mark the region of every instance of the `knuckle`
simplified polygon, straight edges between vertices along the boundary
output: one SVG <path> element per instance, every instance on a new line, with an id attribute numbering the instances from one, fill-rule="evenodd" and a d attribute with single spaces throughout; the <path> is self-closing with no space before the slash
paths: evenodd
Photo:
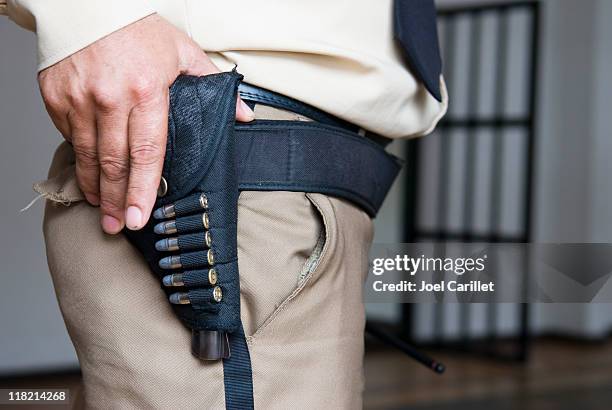
<path id="1" fill-rule="evenodd" d="M 79 90 L 73 89 L 69 93 L 66 97 L 72 107 L 79 111 L 87 106 L 87 97 L 84 93 Z"/>
<path id="2" fill-rule="evenodd" d="M 93 99 L 97 107 L 104 111 L 114 111 L 119 107 L 121 103 L 121 99 L 117 92 L 104 87 L 95 86 L 92 91 L 93 95 Z"/>
<path id="3" fill-rule="evenodd" d="M 111 182 L 118 182 L 127 179 L 129 172 L 129 166 L 128 162 L 124 159 L 118 156 L 105 156 L 100 158 L 100 170 L 105 179 Z"/>
<path id="4" fill-rule="evenodd" d="M 122 207 L 119 200 L 113 195 L 109 193 L 104 193 L 100 199 L 100 208 L 106 213 L 113 215 L 122 214 Z"/>
<path id="5" fill-rule="evenodd" d="M 65 111 L 69 105 L 69 97 L 66 92 L 66 85 L 55 76 L 51 75 L 45 71 L 39 74 L 38 81 L 40 94 L 47 109 L 51 112 L 61 112 Z"/>
<path id="6" fill-rule="evenodd" d="M 97 164 L 97 156 L 96 149 L 88 145 L 85 145 L 80 142 L 79 139 L 73 139 L 73 148 L 76 158 L 84 164 L 89 165 Z"/>
<path id="7" fill-rule="evenodd" d="M 127 197 L 131 199 L 135 203 L 140 203 L 145 204 L 148 200 L 147 194 L 150 192 L 155 192 L 157 187 L 153 187 L 155 188 L 145 186 L 141 181 L 135 180 L 137 181 L 131 181 L 127 191 Z"/>
<path id="8" fill-rule="evenodd" d="M 41 88 L 41 96 L 45 105 L 48 110 L 56 112 L 61 111 L 61 107 L 63 106 L 63 99 L 59 97 L 59 95 L 53 91 L 49 89 L 45 90 Z"/>
<path id="9" fill-rule="evenodd" d="M 151 99 L 155 94 L 158 89 L 156 83 L 152 78 L 145 76 L 141 76 L 133 82 L 130 90 L 132 95 L 139 101 Z"/>
<path id="10" fill-rule="evenodd" d="M 134 165 L 139 166 L 144 166 L 157 164 L 159 162 L 163 159 L 163 153 L 161 149 L 160 145 L 152 141 L 145 141 L 133 145 L 130 149 L 130 160 Z"/>
<path id="11" fill-rule="evenodd" d="M 91 178 L 86 178 L 78 177 L 78 185 L 81 191 L 86 194 L 98 194 L 97 187 L 94 183 Z"/>

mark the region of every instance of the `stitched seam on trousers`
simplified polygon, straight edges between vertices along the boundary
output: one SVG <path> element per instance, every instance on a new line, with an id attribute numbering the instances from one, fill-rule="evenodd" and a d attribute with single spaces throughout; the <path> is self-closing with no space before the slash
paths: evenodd
<path id="1" fill-rule="evenodd" d="M 314 250 L 305 263 L 299 274 L 298 279 L 298 285 L 301 284 L 310 273 L 316 269 L 319 260 L 326 241 L 326 234 L 323 230 L 320 234 L 317 240 Z"/>
<path id="2" fill-rule="evenodd" d="M 332 210 L 331 215 L 327 215 L 309 193 L 305 193 L 307 198 L 316 209 L 320 216 L 323 222 L 323 227 L 326 237 L 325 243 L 318 259 L 315 265 L 288 297 L 284 300 L 255 332 L 246 339 L 249 344 L 255 341 L 258 336 L 271 324 L 280 313 L 284 311 L 289 304 L 299 295 L 308 284 L 314 275 L 320 270 L 324 268 L 329 257 L 329 249 L 334 239 L 332 236 L 337 229 L 332 229 L 332 224 L 336 224 L 336 216 L 335 209 L 327 196 L 321 195 L 329 204 Z"/>

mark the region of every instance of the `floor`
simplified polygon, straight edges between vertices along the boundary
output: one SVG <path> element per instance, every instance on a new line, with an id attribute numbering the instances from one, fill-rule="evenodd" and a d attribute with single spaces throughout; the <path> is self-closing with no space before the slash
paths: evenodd
<path id="1" fill-rule="evenodd" d="M 442 377 L 433 373 L 402 354 L 392 350 L 378 350 L 367 353 L 365 362 L 366 376 L 366 387 L 364 402 L 366 409 L 457 410 L 516 410 L 608 410 L 612 408 L 612 342 L 599 344 L 549 340 L 540 340 L 534 344 L 530 362 L 523 366 L 515 364 L 464 356 L 434 353 L 435 357 L 446 364 L 447 370 Z M 54 375 L 44 375 L 0 380 L 0 388 L 66 387 L 77 392 L 80 375 L 68 372 Z M 17 409 L 24 410 L 47 408 L 39 405 L 20 405 Z"/>
<path id="2" fill-rule="evenodd" d="M 556 340 L 539 340 L 534 344 L 528 364 L 503 363 L 489 359 L 434 353 L 435 358 L 446 365 L 447 371 L 441 376 L 392 351 L 373 352 L 366 357 L 366 376 L 365 409 L 455 410 L 490 410 L 607 410 L 612 409 L 612 342 L 597 344 Z"/>

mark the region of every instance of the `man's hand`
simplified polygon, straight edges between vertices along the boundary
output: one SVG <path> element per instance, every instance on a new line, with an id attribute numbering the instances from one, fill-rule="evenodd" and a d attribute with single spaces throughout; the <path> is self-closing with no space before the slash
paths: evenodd
<path id="1" fill-rule="evenodd" d="M 51 119 L 67 141 L 72 143 L 76 157 L 76 174 L 78 183 L 90 204 L 100 206 L 102 228 L 106 233 L 117 234 L 126 224 L 129 229 L 140 229 L 146 224 L 154 203 L 163 165 L 167 132 L 167 118 L 170 86 L 180 73 L 198 76 L 219 72 L 217 68 L 201 49 L 182 32 L 158 16 L 152 15 L 111 34 L 39 73 L 39 83 L 42 96 Z M 252 111 L 239 99 L 236 115 L 238 121 L 249 121 L 253 119 Z"/>

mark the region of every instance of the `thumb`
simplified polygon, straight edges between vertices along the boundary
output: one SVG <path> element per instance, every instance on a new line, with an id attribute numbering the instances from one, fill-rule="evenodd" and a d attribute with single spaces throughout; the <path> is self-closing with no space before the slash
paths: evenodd
<path id="1" fill-rule="evenodd" d="M 249 122 L 255 119 L 254 113 L 250 107 L 237 95 L 236 114 L 236 120 L 240 122 Z"/>
<path id="2" fill-rule="evenodd" d="M 213 63 L 203 50 L 194 43 L 190 41 L 183 47 L 179 50 L 179 72 L 182 74 L 196 76 L 202 76 L 220 72 L 219 68 Z"/>

